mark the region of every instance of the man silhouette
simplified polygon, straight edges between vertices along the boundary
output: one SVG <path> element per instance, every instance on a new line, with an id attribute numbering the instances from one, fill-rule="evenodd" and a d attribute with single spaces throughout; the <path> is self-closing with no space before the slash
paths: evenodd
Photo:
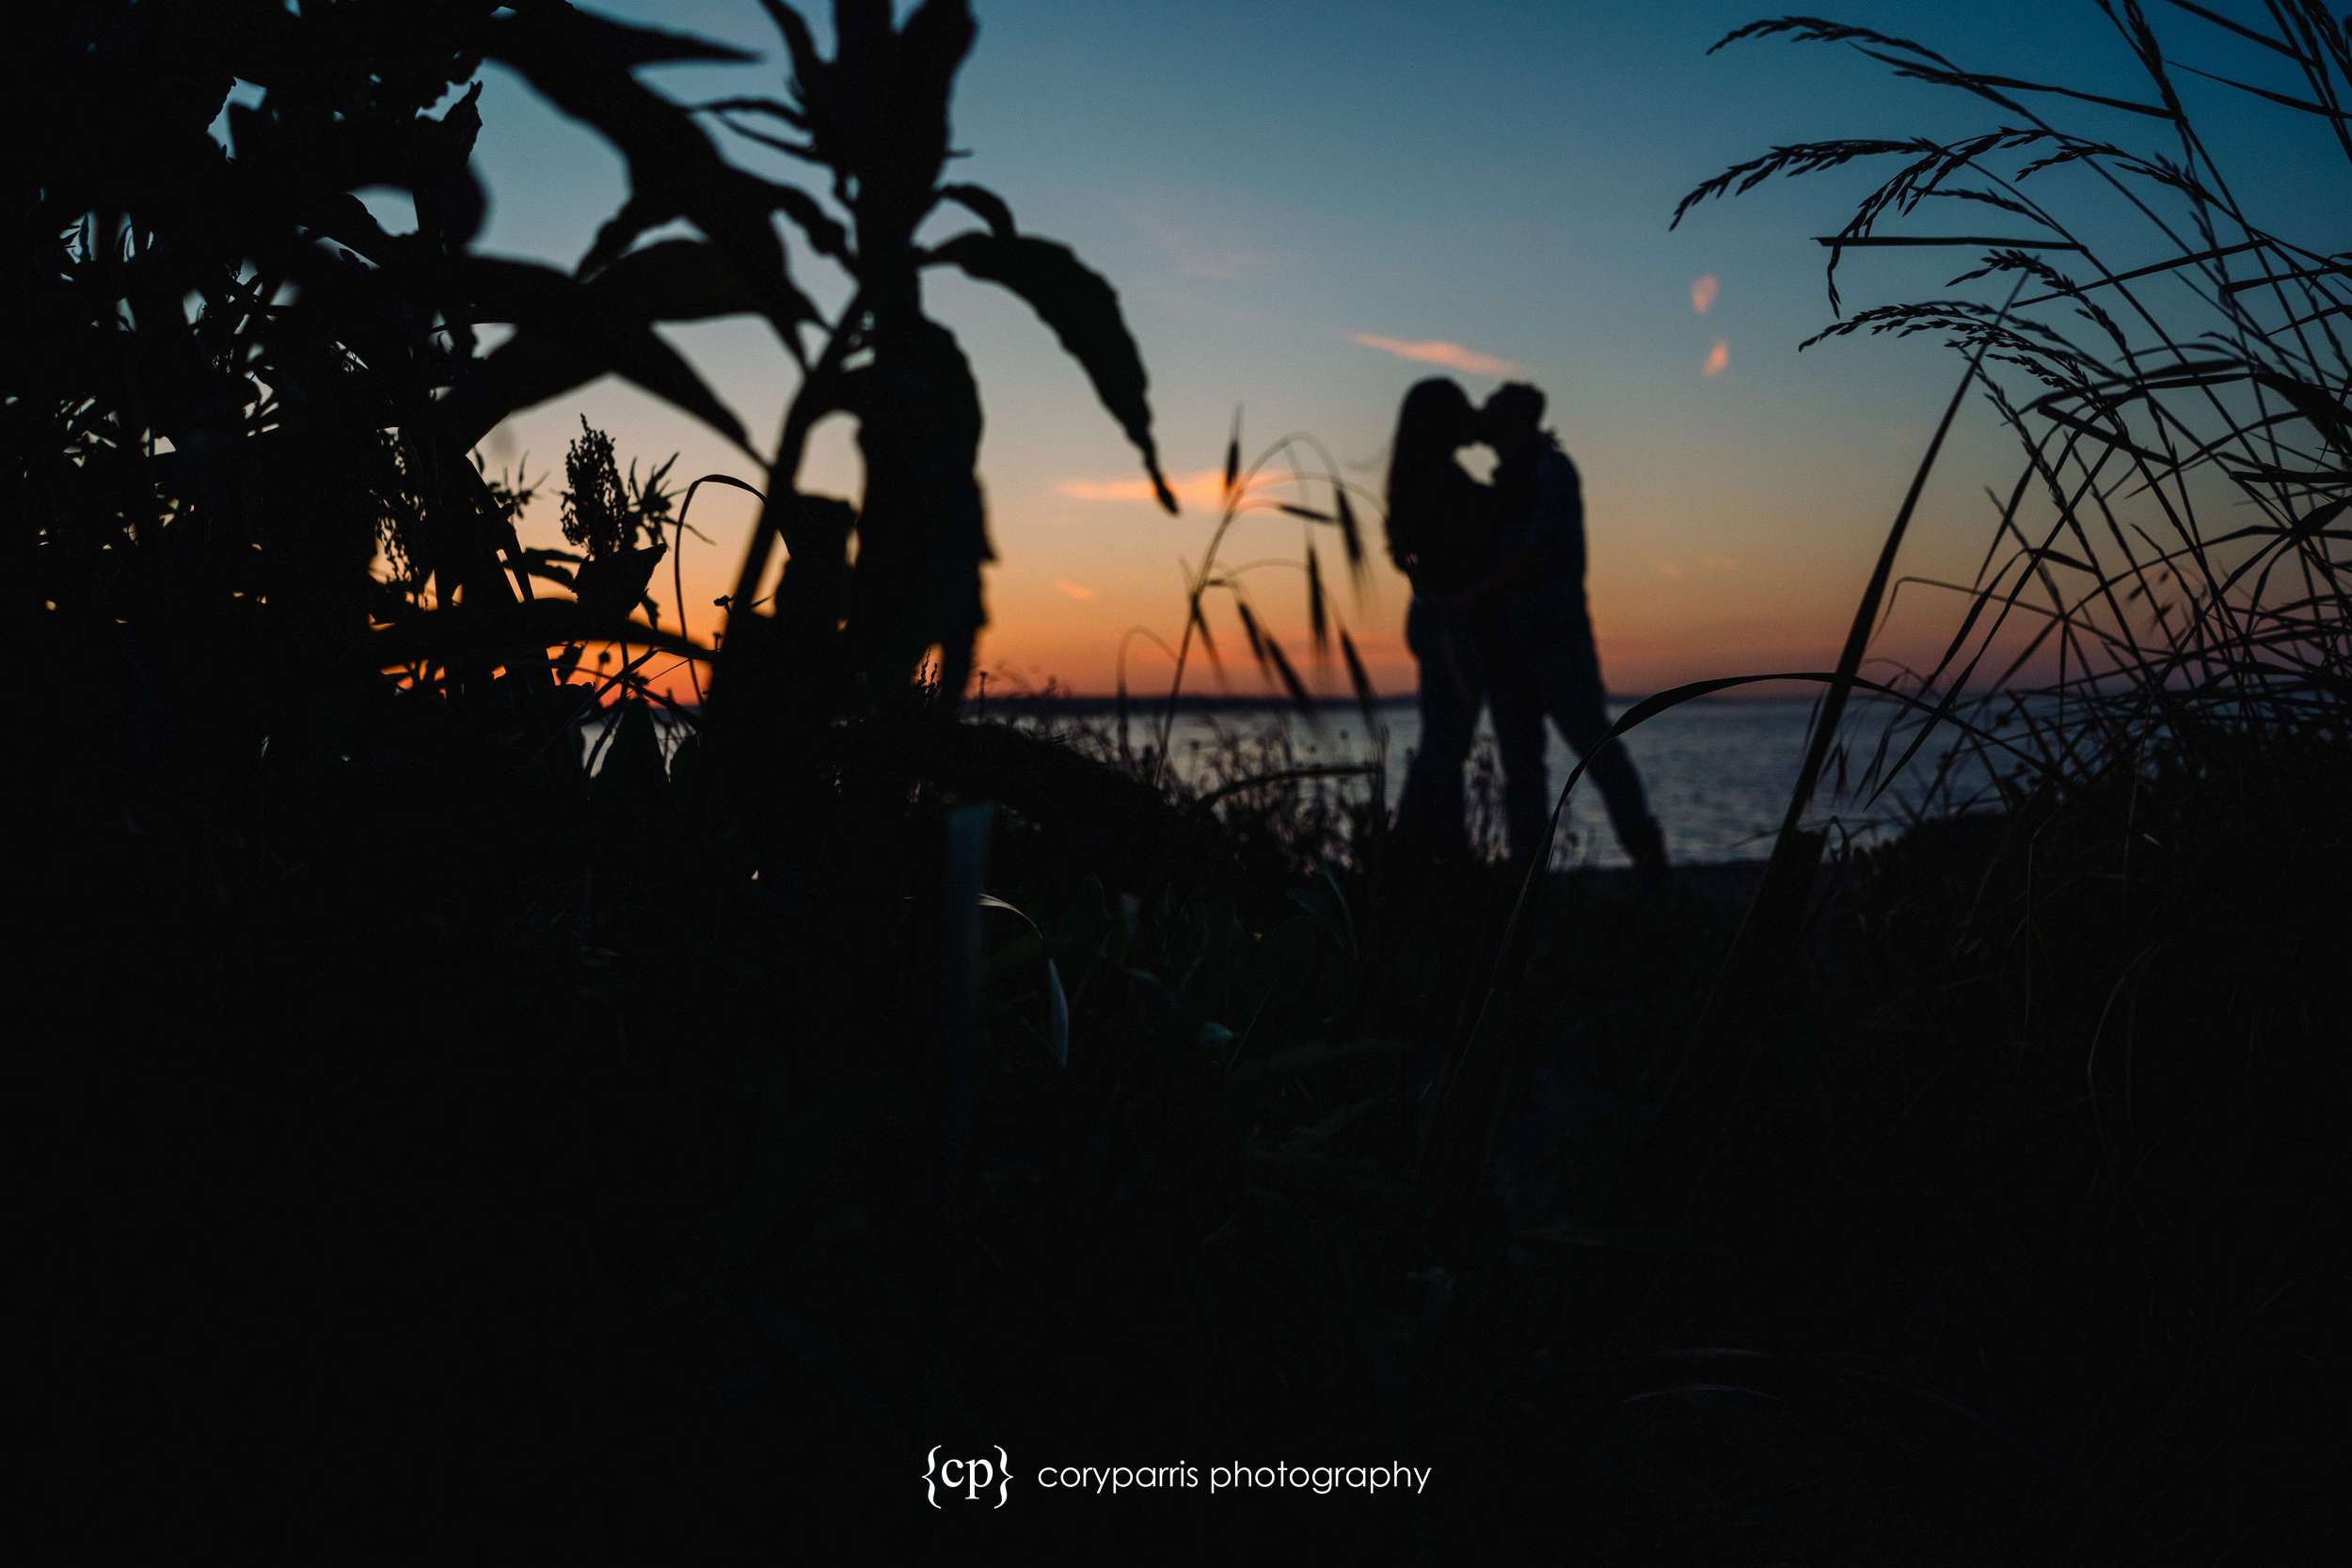
<path id="1" fill-rule="evenodd" d="M 1492 393 L 1480 412 L 1480 433 L 1500 457 L 1495 476 L 1501 535 L 1495 568 L 1474 590 L 1491 643 L 1489 700 L 1503 769 L 1506 821 L 1513 855 L 1524 859 L 1540 851 L 1553 801 L 1547 775 L 1545 721 L 1556 725 L 1599 790 L 1619 843 L 1645 879 L 1662 877 L 1666 866 L 1662 832 L 1646 809 L 1642 784 L 1622 740 L 1602 744 L 1610 724 L 1584 588 L 1586 560 L 1581 480 L 1554 436 L 1541 428 L 1546 395 L 1530 384 L 1511 382 Z"/>

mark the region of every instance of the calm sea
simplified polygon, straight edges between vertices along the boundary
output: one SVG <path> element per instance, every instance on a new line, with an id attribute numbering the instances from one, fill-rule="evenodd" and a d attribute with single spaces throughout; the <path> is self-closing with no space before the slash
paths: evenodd
<path id="1" fill-rule="evenodd" d="M 1686 863 L 1766 858 L 1802 758 L 1812 705 L 1806 698 L 1695 701 L 1646 721 L 1625 738 L 1675 859 Z M 1173 768 L 1195 784 L 1213 785 L 1261 768 L 1364 763 L 1385 747 L 1387 795 L 1391 808 L 1402 786 L 1405 759 L 1418 743 L 1418 718 L 1408 705 L 1377 709 L 1384 738 L 1370 738 L 1360 711 L 1336 706 L 1320 709 L 1311 721 L 1288 709 L 1270 705 L 1179 715 L 1169 747 Z M 1936 788 L 1937 763 L 1960 736 L 1948 729 L 1938 733 L 1890 789 L 1872 804 L 1859 787 L 1840 796 L 1834 766 L 1826 774 L 1808 820 L 1832 823 L 1864 840 L 1899 829 L 1909 812 L 1921 808 L 1952 809 L 1984 799 L 1991 780 L 1974 758 L 1962 758 Z M 1581 782 L 1564 821 L 1565 841 L 1554 851 L 1559 863 L 1613 866 L 1626 863 L 1595 795 Z M 1849 713 L 1845 727 L 1851 778 L 1857 785 L 1883 724 L 1883 708 Z M 1549 784 L 1555 792 L 1566 779 L 1573 758 L 1555 733 L 1549 745 Z M 1133 717 L 1132 740 L 1140 747 L 1156 735 L 1156 712 L 1139 703 Z M 1363 791 L 1370 780 L 1343 777 L 1319 785 L 1332 790 Z M 583 726 L 583 744 L 592 748 L 603 725 Z M 1480 749 L 1491 760 L 1491 731 L 1482 728 Z M 1111 719 L 1099 715 L 1080 721 L 1109 730 Z M 1907 743 L 1907 734 L 1892 743 L 1889 763 Z M 1612 719 L 1624 711 L 1629 699 L 1610 704 Z"/>
<path id="2" fill-rule="evenodd" d="M 1689 863 L 1766 859 L 1802 761 L 1812 707 L 1810 698 L 1695 701 L 1647 721 L 1624 738 L 1675 860 Z M 1216 759 L 1232 741 L 1284 732 L 1299 765 L 1363 761 L 1374 753 L 1360 711 L 1325 709 L 1311 724 L 1292 712 L 1268 711 L 1179 717 L 1170 738 L 1171 762 L 1196 782 L 1229 776 Z M 1907 809 L 1932 803 L 1947 810 L 1990 788 L 1988 773 L 1971 759 L 1960 759 L 1945 790 L 1932 789 L 1937 762 L 1958 736 L 1939 730 L 1895 784 L 1872 805 L 1859 787 L 1839 798 L 1832 767 L 1807 819 L 1824 823 L 1834 819 L 1860 838 L 1899 829 Z M 1581 780 L 1562 823 L 1565 842 L 1554 851 L 1561 864 L 1625 865 L 1597 795 Z M 1387 796 L 1391 808 L 1402 787 L 1405 759 L 1418 743 L 1418 715 L 1400 705 L 1375 712 L 1386 732 Z M 1850 714 L 1846 725 L 1850 779 L 1858 786 L 1884 720 Z M 1555 731 L 1547 756 L 1549 788 L 1556 793 L 1574 765 L 1573 755 Z M 1482 724 L 1479 750 L 1491 761 L 1491 729 Z M 1908 742 L 1907 732 L 1889 747 L 1890 765 Z M 1613 721 L 1631 704 L 1627 698 L 1608 705 Z M 1345 780 L 1332 787 L 1366 789 L 1369 781 Z"/>

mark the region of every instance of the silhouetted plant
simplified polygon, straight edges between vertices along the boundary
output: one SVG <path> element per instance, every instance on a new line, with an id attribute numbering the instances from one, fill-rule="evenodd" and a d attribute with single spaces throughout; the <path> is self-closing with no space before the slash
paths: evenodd
<path id="1" fill-rule="evenodd" d="M 1915 681 L 1936 711 L 1915 726 L 1891 768 L 1884 736 L 1864 778 L 1883 788 L 1955 710 L 2007 721 L 2038 759 L 2087 785 L 2193 725 L 2340 728 L 2352 695 L 2347 590 L 2334 554 L 2352 440 L 2344 391 L 2352 368 L 2333 323 L 2352 303 L 2352 264 L 2273 230 L 2242 208 L 2175 82 L 2192 76 L 2330 127 L 2352 164 L 2338 98 L 2348 45 L 2344 23 L 2315 6 L 2280 8 L 2270 28 L 2249 28 L 2186 6 L 2198 22 L 2251 40 L 2292 64 L 2317 101 L 2242 83 L 2170 58 L 2140 7 L 2128 2 L 2106 12 L 2151 92 L 2135 101 L 1966 70 L 1927 44 L 1806 18 L 1753 23 L 1717 43 L 1772 37 L 1845 45 L 1903 75 L 1967 93 L 2013 121 L 1958 141 L 1833 142 L 1779 149 L 1692 190 L 1674 216 L 1730 189 L 1855 159 L 1901 158 L 1902 168 L 1869 192 L 1827 246 L 1835 309 L 1836 263 L 1847 250 L 1889 245 L 1977 249 L 1980 258 L 1948 286 L 1987 278 L 2013 283 L 2007 308 L 1959 298 L 1875 306 L 1831 325 L 1803 346 L 1853 334 L 1940 334 L 1951 346 L 2025 373 L 2024 388 L 1983 376 L 1982 394 L 2025 447 L 2027 459 L 2001 500 L 1983 564 L 1971 584 L 1911 581 L 1964 596 L 1964 612 L 1943 656 Z M 2076 170 L 2157 244 L 2156 253 L 2108 257 L 2081 220 L 2038 194 L 2055 170 Z M 2176 146 L 2149 151 L 2064 129 L 2029 106 L 2036 95 L 2088 103 L 2153 122 Z M 2012 239 L 1882 233 L 1934 198 L 1963 200 L 2019 218 L 2028 233 Z M 2037 624 L 2020 648 L 1996 650 L 2003 632 L 2021 615 Z M 2218 486 L 2255 521 L 2216 523 Z M 2023 679 L 2038 658 L 2056 660 L 2056 680 Z"/>
<path id="2" fill-rule="evenodd" d="M 20 598 L 49 630 L 132 624 L 166 635 L 154 595 L 167 578 L 173 616 L 222 607 L 339 640 L 321 674 L 373 659 L 453 694 L 482 686 L 496 670 L 543 668 L 546 648 L 620 630 L 653 565 L 592 547 L 580 577 L 515 540 L 512 513 L 466 454 L 499 420 L 607 373 L 619 373 L 743 443 L 741 425 L 654 326 L 734 313 L 762 316 L 806 373 L 787 415 L 733 614 L 751 615 L 774 539 L 788 541 L 802 583 L 780 591 L 776 617 L 806 668 L 803 716 L 828 714 L 858 673 L 897 687 L 936 648 L 950 702 L 968 669 L 988 546 L 976 476 L 979 399 L 954 339 L 922 311 L 921 273 L 942 265 L 1005 285 L 1029 302 L 1082 364 L 1159 483 L 1142 367 L 1110 287 L 1060 245 L 1018 231 L 1003 201 L 980 187 L 942 182 L 952 78 L 975 34 L 964 4 L 930 0 L 896 26 L 885 0 L 839 7 L 835 56 L 820 57 L 798 14 L 770 6 L 792 59 L 792 97 L 712 106 L 719 117 L 761 116 L 802 132 L 791 151 L 830 177 L 832 202 L 727 165 L 689 110 L 635 79 L 643 65 L 745 57 L 723 46 L 542 3 L 512 7 L 452 0 L 421 8 L 355 5 L 295 14 L 230 6 L 220 23 L 128 9 L 108 31 L 84 12 L 44 20 L 23 43 L 41 89 L 106 122 L 110 133 L 46 162 L 14 206 L 9 444 L 18 496 L 47 520 L 23 549 Z M 630 193 L 573 273 L 472 252 L 485 199 L 467 165 L 480 125 L 478 87 L 432 109 L 493 58 L 609 138 L 629 166 Z M 855 514 L 796 490 L 808 429 L 834 411 L 855 418 L 869 487 Z M 854 283 L 850 304 L 828 324 L 799 289 L 772 221 L 776 212 Z M 382 539 L 405 606 L 373 601 L 398 635 L 368 639 L 368 557 Z M 411 193 L 419 228 L 391 234 L 353 193 L 384 182 Z M 985 226 L 927 247 L 915 230 L 945 201 L 978 214 Z M 579 611 L 516 613 L 536 578 L 575 587 Z M 632 247 L 645 230 L 681 216 L 700 234 Z M 515 326 L 496 351 L 479 353 L 478 326 Z M 639 634 L 688 657 L 707 656 L 672 634 Z M 225 113 L 230 153 L 209 134 Z"/>
<path id="3" fill-rule="evenodd" d="M 695 147 L 699 184 L 682 181 L 676 159 L 632 169 L 632 199 L 601 233 L 590 263 L 610 260 L 634 234 L 681 211 L 723 243 L 700 204 L 755 198 L 759 214 L 781 210 L 811 249 L 849 274 L 852 296 L 831 321 L 822 320 L 791 283 L 781 254 L 766 240 L 732 245 L 729 260 L 778 304 L 772 318 L 797 358 L 802 325 L 818 328 L 823 341 L 788 407 L 770 470 L 765 504 L 730 599 L 732 618 L 749 616 L 779 540 L 791 559 L 786 575 L 821 579 L 826 603 L 848 582 L 846 616 L 781 626 L 779 645 L 763 653 L 736 629 L 736 657 L 787 666 L 762 677 L 801 690 L 791 706 L 804 718 L 829 713 L 850 677 L 865 673 L 884 690 L 902 685 L 932 648 L 939 650 L 939 685 L 951 704 L 961 696 L 983 612 L 979 572 L 990 552 L 975 467 L 980 424 L 978 393 L 954 336 L 924 312 L 923 272 L 943 265 L 1009 288 L 1029 304 L 1085 369 L 1103 401 L 1136 446 L 1164 505 L 1176 510 L 1156 463 L 1143 368 L 1110 286 L 1059 244 L 1020 231 L 1002 198 L 976 184 L 944 183 L 951 84 L 976 31 L 963 0 L 926 0 L 896 25 L 888 0 L 846 0 L 834 8 L 835 55 L 821 55 L 804 19 L 779 0 L 762 0 L 789 51 L 787 96 L 724 100 L 702 107 L 737 133 L 824 173 L 834 203 L 719 166 L 693 124 L 641 88 L 615 97 L 563 56 L 533 53 L 523 69 L 620 140 Z M 797 479 L 809 431 L 835 411 L 854 418 L 868 484 L 849 531 L 822 502 L 801 494 Z M 945 203 L 977 214 L 985 226 L 926 247 L 916 230 Z M 788 581 L 779 592 L 780 622 L 804 595 Z M 787 131 L 776 135 L 742 123 L 753 117 Z M 847 563 L 850 531 L 856 534 L 855 570 Z"/>
<path id="4" fill-rule="evenodd" d="M 453 0 L 427 6 L 83 8 L 33 20 L 17 44 L 37 95 L 106 128 L 15 174 L 9 253 L 7 450 L 24 635 L 67 665 L 110 662 L 103 644 L 128 636 L 156 672 L 153 701 L 192 711 L 195 694 L 167 691 L 196 648 L 226 639 L 253 648 L 272 717 L 231 712 L 228 692 L 204 692 L 208 731 L 241 749 L 264 726 L 286 754 L 318 694 L 397 667 L 408 684 L 456 696 L 485 692 L 497 671 L 543 671 L 546 647 L 576 639 L 600 618 L 616 630 L 643 589 L 519 613 L 535 579 L 571 585 L 565 562 L 516 541 L 516 495 L 490 486 L 467 453 L 504 413 L 612 371 L 723 424 L 725 411 L 650 327 L 709 303 L 645 261 L 626 298 L 549 268 L 472 253 L 485 200 L 468 166 L 481 126 L 478 86 L 432 112 L 490 55 L 541 50 L 550 30 L 583 68 L 731 54 L 582 16 L 560 6 L 502 7 Z M 353 193 L 373 184 L 407 191 L 418 217 L 414 232 L 389 233 Z M 514 323 L 516 339 L 488 357 L 477 354 L 478 325 Z M 379 587 L 368 568 L 379 547 L 389 569 Z"/>
<path id="5" fill-rule="evenodd" d="M 1349 497 L 1351 489 L 1378 504 L 1369 493 L 1340 479 L 1328 454 L 1311 436 L 1295 432 L 1273 443 L 1245 468 L 1241 462 L 1241 415 L 1237 408 L 1225 459 L 1220 513 L 1198 564 L 1186 570 L 1184 627 L 1173 647 L 1145 627 L 1131 628 L 1120 641 L 1116 669 L 1121 755 L 1128 754 L 1128 688 L 1124 663 L 1129 644 L 1139 636 L 1160 647 L 1174 666 L 1150 763 L 1154 780 L 1164 779 L 1168 742 L 1190 656 L 1196 641 L 1222 677 L 1223 667 L 1203 607 L 1210 593 L 1228 594 L 1252 657 L 1269 690 L 1279 684 L 1302 716 L 1312 717 L 1312 701 L 1295 667 L 1256 612 L 1241 579 L 1249 573 L 1269 566 L 1294 567 L 1304 574 L 1311 641 L 1318 665 L 1328 661 L 1334 632 L 1370 738 L 1378 741 L 1377 696 L 1348 632 L 1329 605 L 1312 533 L 1317 526 L 1337 530 L 1359 606 L 1367 576 L 1360 529 Z M 1233 526 L 1243 515 L 1268 512 L 1299 519 L 1305 526 L 1298 561 L 1261 560 L 1232 567 L 1221 564 L 1218 554 Z M 1270 463 L 1308 446 L 1323 460 L 1320 471 L 1269 468 Z M 1329 511 L 1313 508 L 1294 498 L 1319 483 L 1331 497 Z"/>
<path id="6" fill-rule="evenodd" d="M 654 570 L 670 547 L 663 536 L 675 497 L 662 487 L 675 454 L 641 481 L 633 460 L 626 480 L 619 470 L 611 437 L 581 419 L 582 436 L 568 447 L 565 463 L 567 484 L 561 497 L 564 537 L 585 552 L 574 571 L 574 593 L 584 610 L 619 619 L 642 603 L 652 622 L 660 624 L 659 608 L 647 591 Z M 641 548 L 636 542 L 642 531 L 649 542 Z"/>

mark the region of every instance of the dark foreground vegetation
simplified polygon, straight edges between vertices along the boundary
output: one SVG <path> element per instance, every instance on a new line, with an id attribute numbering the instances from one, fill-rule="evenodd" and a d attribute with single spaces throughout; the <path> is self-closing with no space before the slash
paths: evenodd
<path id="1" fill-rule="evenodd" d="M 2106 262 L 2075 240 L 1984 258 L 2106 340 L 2088 348 L 2010 303 L 1896 307 L 1854 321 L 1947 335 L 2028 454 L 1944 667 L 1875 687 L 1856 673 L 1909 508 L 1858 615 L 1772 864 L 1725 895 L 1705 875 L 1659 890 L 1415 860 L 1347 778 L 1290 777 L 1214 799 L 1160 772 L 1149 724 L 1063 739 L 957 711 L 987 546 L 970 467 L 978 404 L 951 337 L 919 309 L 922 267 L 956 263 L 1036 303 L 1152 464 L 1141 370 L 1106 285 L 975 187 L 937 187 L 963 8 L 839 5 L 832 58 L 779 7 L 794 93 L 737 109 L 827 179 L 834 204 L 741 172 L 629 69 L 707 47 L 538 5 L 219 9 L 87 7 L 31 31 L 38 90 L 103 109 L 10 180 L 6 651 L 19 738 L 9 820 L 14 1426 L 30 1439 L 4 1527 L 24 1560 L 828 1560 L 859 1548 L 964 1558 L 1550 1562 L 2282 1562 L 2343 1556 L 2344 940 L 2331 910 L 2352 871 L 2352 684 L 2341 574 L 2347 268 L 2258 229 L 2209 167 L 2139 13 L 2116 13 L 2178 155 L 2157 160 L 2041 125 L 2032 85 L 1974 76 L 1915 43 L 1790 23 L 1994 103 L 2006 129 L 1979 142 L 1786 148 L 1745 173 L 1899 158 L 1841 245 L 1940 193 L 2062 235 L 2009 153 L 2173 214 L 2179 249 Z M 649 324 L 740 309 L 768 318 L 808 375 L 760 484 L 769 505 L 723 649 L 634 615 L 685 529 L 659 478 L 632 483 L 590 436 L 566 481 L 567 555 L 526 552 L 469 451 L 496 418 L 612 370 L 726 420 Z M 500 58 L 625 150 L 637 194 L 576 275 L 472 256 L 470 76 Z M 1433 1470 L 1425 1495 L 1042 1494 L 1038 1466 L 1404 1462 Z M 1989 749 L 2002 794 L 1866 853 L 1814 830 L 1827 801 L 1865 796 L 1911 745 Z M 2345 36 L 2317 8 L 2280 7 L 2253 47 L 2300 70 L 2294 99 L 2340 127 Z M 857 506 L 798 493 L 799 441 L 836 408 L 857 417 L 871 477 Z M 926 1504 L 933 1449 L 1014 1461 L 1009 1506 Z M 791 287 L 772 214 L 859 290 L 829 324 Z M 712 671 L 707 702 L 656 723 L 647 647 Z M 1994 637 L 2015 620 L 2062 656 L 2057 687 L 2027 692 Z M 415 193 L 417 233 L 387 236 L 347 193 L 387 182 Z M 925 249 L 914 232 L 943 193 L 983 227 Z M 622 705 L 592 775 L 575 725 L 595 700 Z M 2219 314 L 2184 333 L 2151 294 L 2162 283 Z M 1355 540 L 1341 489 L 1309 524 Z M 681 214 L 701 237 L 629 246 Z"/>

